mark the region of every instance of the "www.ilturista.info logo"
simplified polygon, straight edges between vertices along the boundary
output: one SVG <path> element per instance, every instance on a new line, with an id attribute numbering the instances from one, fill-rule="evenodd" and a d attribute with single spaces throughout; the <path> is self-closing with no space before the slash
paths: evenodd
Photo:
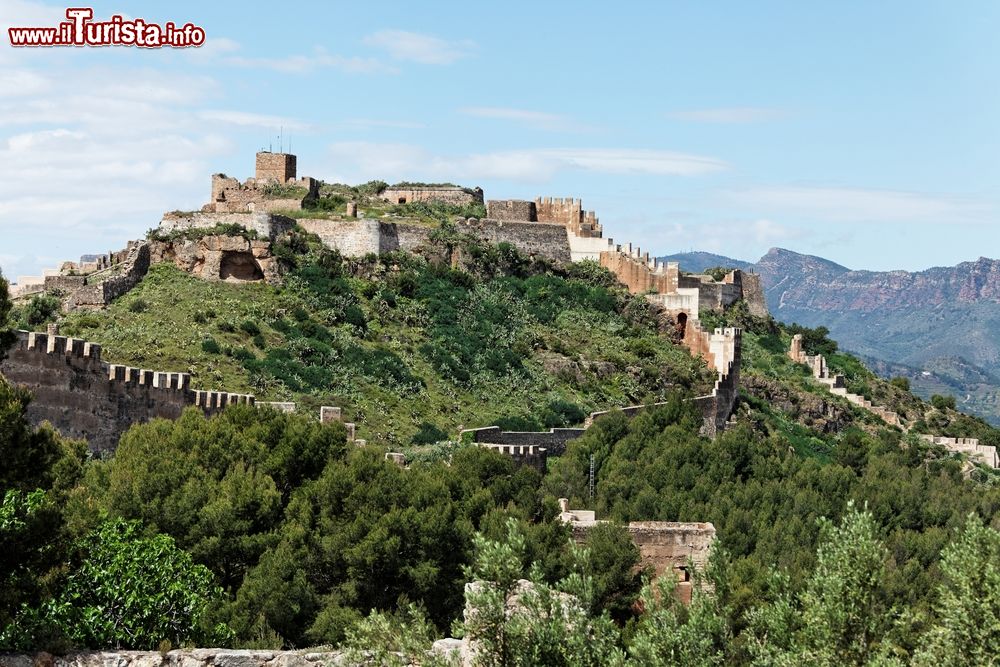
<path id="1" fill-rule="evenodd" d="M 86 46 L 135 46 L 149 48 L 171 47 L 178 48 L 201 46 L 205 41 L 205 29 L 190 23 L 178 27 L 173 21 L 161 25 L 140 19 L 127 19 L 120 15 L 114 15 L 107 21 L 93 21 L 93 8 L 68 8 L 65 13 L 68 20 L 55 27 L 12 27 L 8 29 L 11 46 L 18 47 Z"/>

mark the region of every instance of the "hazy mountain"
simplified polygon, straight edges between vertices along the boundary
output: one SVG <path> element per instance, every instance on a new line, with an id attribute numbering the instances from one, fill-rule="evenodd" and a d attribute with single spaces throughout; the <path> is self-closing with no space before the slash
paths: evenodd
<path id="1" fill-rule="evenodd" d="M 827 326 L 843 348 L 863 355 L 873 368 L 884 375 L 907 375 L 917 394 L 952 393 L 966 409 L 1000 424 L 1000 281 L 1000 260 L 983 258 L 951 267 L 935 267 L 919 272 L 854 270 L 821 258 L 774 247 L 755 264 L 706 253 L 686 253 L 663 258 L 679 262 L 683 270 L 697 272 L 709 266 L 728 266 L 751 269 L 762 276 L 769 308 L 776 319 L 811 326 Z"/>

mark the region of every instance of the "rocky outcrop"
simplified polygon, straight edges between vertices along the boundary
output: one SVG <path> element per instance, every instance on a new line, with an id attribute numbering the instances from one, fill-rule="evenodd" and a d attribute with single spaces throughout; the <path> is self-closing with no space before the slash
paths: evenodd
<path id="1" fill-rule="evenodd" d="M 840 431 L 851 422 L 851 415 L 835 402 L 818 395 L 802 391 L 796 391 L 790 387 L 775 380 L 752 374 L 744 374 L 741 378 L 741 386 L 747 393 L 768 403 L 801 424 L 824 433 L 835 433 Z"/>
<path id="2" fill-rule="evenodd" d="M 278 282 L 281 277 L 279 261 L 272 254 L 270 240 L 248 239 L 242 236 L 230 236 L 214 235 L 195 240 L 184 238 L 167 241 L 151 241 L 151 262 L 155 263 L 167 261 L 173 263 L 182 270 L 205 280 L 221 280 L 229 282 L 244 282 L 257 281 Z"/>

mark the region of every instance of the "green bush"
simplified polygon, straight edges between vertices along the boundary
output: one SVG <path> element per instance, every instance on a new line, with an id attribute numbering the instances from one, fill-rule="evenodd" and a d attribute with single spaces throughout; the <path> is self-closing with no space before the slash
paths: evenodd
<path id="1" fill-rule="evenodd" d="M 931 403 L 933 407 L 939 410 L 951 409 L 955 409 L 956 405 L 956 401 L 955 397 L 950 395 L 946 396 L 935 394 L 931 396 Z"/>
<path id="2" fill-rule="evenodd" d="M 222 351 L 220 346 L 215 339 L 210 337 L 203 340 L 201 344 L 201 347 L 204 352 L 211 354 L 218 354 Z"/>
<path id="3" fill-rule="evenodd" d="M 251 320 L 244 320 L 239 324 L 239 328 L 245 333 L 252 337 L 260 334 L 261 332 L 257 324 Z"/>

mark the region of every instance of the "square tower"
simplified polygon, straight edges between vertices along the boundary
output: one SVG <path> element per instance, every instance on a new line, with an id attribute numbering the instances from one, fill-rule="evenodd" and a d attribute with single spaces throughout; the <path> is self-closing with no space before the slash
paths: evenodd
<path id="1" fill-rule="evenodd" d="M 256 170 L 255 177 L 257 181 L 276 181 L 283 184 L 296 179 L 296 155 L 281 153 L 274 153 L 267 151 L 261 151 L 256 154 Z"/>

